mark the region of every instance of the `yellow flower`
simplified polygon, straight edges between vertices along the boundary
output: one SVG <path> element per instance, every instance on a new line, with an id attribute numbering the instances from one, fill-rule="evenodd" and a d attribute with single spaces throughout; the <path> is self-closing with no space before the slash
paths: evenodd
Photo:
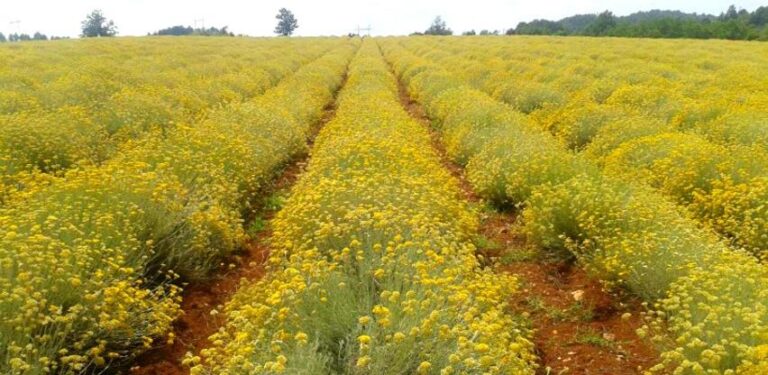
<path id="1" fill-rule="evenodd" d="M 420 374 L 425 374 L 429 373 L 430 369 L 431 369 L 432 365 L 431 363 L 427 361 L 424 361 L 420 363 L 417 369 L 417 373 Z"/>
<path id="2" fill-rule="evenodd" d="M 307 334 L 303 332 L 298 332 L 294 337 L 295 340 L 299 343 L 303 345 L 303 344 L 307 344 L 308 340 L 308 336 Z"/>
<path id="3" fill-rule="evenodd" d="M 371 337 L 367 335 L 360 335 L 362 336 L 358 336 L 358 341 L 362 344 L 370 344 L 371 340 Z"/>
<path id="4" fill-rule="evenodd" d="M 360 368 L 364 368 L 368 366 L 371 360 L 372 359 L 368 356 L 363 356 L 359 358 L 358 358 L 356 362 L 356 367 Z"/>

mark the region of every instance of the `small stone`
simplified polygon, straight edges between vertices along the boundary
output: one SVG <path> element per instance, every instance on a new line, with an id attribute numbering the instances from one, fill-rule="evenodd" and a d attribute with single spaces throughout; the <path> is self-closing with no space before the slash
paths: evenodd
<path id="1" fill-rule="evenodd" d="M 574 300 L 578 302 L 583 300 L 584 292 L 583 290 L 577 290 L 572 292 L 571 293 L 571 294 L 574 299 Z"/>

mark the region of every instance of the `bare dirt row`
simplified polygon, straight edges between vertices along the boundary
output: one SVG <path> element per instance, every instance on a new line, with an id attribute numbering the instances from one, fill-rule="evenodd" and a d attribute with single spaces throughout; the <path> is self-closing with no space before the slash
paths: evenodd
<path id="1" fill-rule="evenodd" d="M 565 263 L 548 259 L 544 252 L 528 245 L 515 212 L 498 210 L 485 204 L 473 190 L 466 178 L 462 167 L 451 161 L 447 156 L 439 135 L 433 128 L 422 107 L 411 99 L 401 81 L 399 89 L 401 104 L 412 117 L 431 130 L 433 146 L 441 157 L 444 166 L 457 178 L 466 199 L 481 207 L 481 232 L 478 240 L 479 256 L 501 262 L 503 271 L 517 275 L 522 282 L 522 291 L 511 298 L 510 304 L 516 313 L 528 320 L 535 331 L 533 338 L 540 361 L 539 374 L 578 374 L 589 375 L 640 374 L 658 361 L 658 353 L 650 343 L 636 335 L 635 330 L 643 325 L 643 307 L 639 301 L 628 296 L 606 292 L 599 281 L 589 276 L 577 264 Z"/>
<path id="2" fill-rule="evenodd" d="M 263 199 L 250 217 L 246 217 L 246 228 L 251 228 L 252 234 L 241 253 L 222 263 L 221 268 L 208 282 L 186 285 L 181 306 L 183 314 L 174 325 L 174 340 L 147 352 L 140 356 L 129 370 L 130 375 L 189 375 L 189 368 L 182 364 L 185 354 L 189 352 L 196 354 L 211 344 L 208 338 L 224 324 L 223 306 L 243 283 L 251 283 L 260 279 L 265 273 L 264 264 L 270 252 L 271 220 L 280 209 L 282 200 L 303 172 L 311 154 L 306 153 L 298 156 L 285 167 L 271 185 L 262 193 Z M 325 108 L 324 114 L 320 121 L 313 125 L 308 143 L 310 149 L 319 130 L 334 117 L 336 106 L 335 102 Z M 341 86 L 346 82 L 346 77 Z"/>

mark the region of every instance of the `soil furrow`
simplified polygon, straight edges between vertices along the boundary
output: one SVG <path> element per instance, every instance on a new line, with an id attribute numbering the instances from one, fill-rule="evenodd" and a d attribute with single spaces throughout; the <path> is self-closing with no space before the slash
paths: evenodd
<path id="1" fill-rule="evenodd" d="M 132 375 L 189 375 L 189 368 L 181 364 L 187 351 L 196 354 L 211 344 L 208 339 L 224 322 L 223 305 L 238 289 L 245 282 L 254 282 L 264 276 L 265 271 L 264 264 L 269 254 L 269 239 L 272 235 L 270 221 L 280 209 L 280 202 L 303 172 L 311 154 L 307 152 L 294 158 L 279 174 L 272 185 L 266 189 L 262 195 L 264 199 L 254 211 L 253 217 L 248 218 L 246 228 L 251 228 L 263 225 L 245 245 L 241 253 L 222 263 L 220 272 L 208 282 L 188 285 L 184 286 L 184 292 L 181 306 L 183 314 L 174 325 L 175 338 L 172 343 L 151 350 L 139 356 L 128 372 Z M 334 117 L 336 109 L 336 99 L 325 108 L 322 118 L 311 127 L 307 146 L 311 147 L 319 130 Z M 339 89 L 346 84 L 346 75 Z"/>
<path id="2" fill-rule="evenodd" d="M 640 374 L 658 361 L 658 353 L 648 341 L 638 337 L 635 330 L 643 325 L 644 308 L 638 300 L 625 295 L 607 292 L 598 280 L 591 277 L 578 265 L 549 259 L 543 251 L 527 244 L 516 212 L 496 210 L 485 203 L 474 191 L 461 166 L 451 161 L 446 152 L 439 135 L 434 129 L 420 104 L 411 99 L 405 86 L 399 81 L 399 91 L 401 103 L 411 116 L 430 130 L 433 146 L 441 157 L 443 165 L 456 177 L 465 198 L 481 207 L 481 227 L 477 243 L 480 256 L 493 259 L 503 265 L 502 269 L 519 277 L 523 286 L 510 303 L 514 311 L 529 321 L 534 330 L 533 338 L 540 361 L 539 374 L 575 374 L 591 375 Z"/>

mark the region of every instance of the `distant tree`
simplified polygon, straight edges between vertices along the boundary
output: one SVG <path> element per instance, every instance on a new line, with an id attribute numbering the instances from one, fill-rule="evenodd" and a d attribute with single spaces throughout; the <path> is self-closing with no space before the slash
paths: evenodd
<path id="1" fill-rule="evenodd" d="M 768 7 L 762 6 L 755 10 L 752 14 L 749 19 L 749 23 L 750 23 L 756 26 L 763 26 L 768 24 Z"/>
<path id="2" fill-rule="evenodd" d="M 97 9 L 91 12 L 81 24 L 82 33 L 81 37 L 111 37 L 117 35 L 117 28 L 112 20 L 107 20 L 102 11 Z"/>
<path id="3" fill-rule="evenodd" d="M 525 35 L 586 35 L 654 38 L 691 38 L 706 39 L 711 38 L 749 40 L 768 40 L 768 7 L 759 7 L 751 13 L 743 9 L 739 10 L 734 6 L 730 7 L 719 15 L 688 13 L 671 10 L 654 10 L 638 12 L 625 16 L 615 17 L 608 11 L 598 14 L 587 14 L 570 16 L 557 21 L 543 20 L 539 19 L 528 22 L 520 22 L 516 28 L 507 30 L 506 35 L 520 34 Z"/>
<path id="4" fill-rule="evenodd" d="M 39 32 L 35 32 L 35 33 L 32 37 L 33 40 L 48 40 L 48 38 L 46 35 Z"/>
<path id="5" fill-rule="evenodd" d="M 164 35 L 179 36 L 190 35 L 213 36 L 234 36 L 233 32 L 228 31 L 228 26 L 223 27 L 220 29 L 215 27 L 211 27 L 206 29 L 200 28 L 195 29 L 189 26 L 178 25 L 162 29 L 154 33 L 147 35 Z"/>
<path id="6" fill-rule="evenodd" d="M 298 28 L 298 23 L 293 13 L 285 8 L 281 8 L 276 16 L 279 21 L 273 33 L 283 36 L 288 36 L 292 35 L 295 29 Z"/>
<path id="7" fill-rule="evenodd" d="M 721 14 L 720 19 L 723 20 L 727 20 L 734 19 L 738 18 L 738 13 L 736 8 L 735 5 L 730 5 L 725 13 Z"/>
<path id="8" fill-rule="evenodd" d="M 528 23 L 522 21 L 518 24 L 516 29 L 508 31 L 508 35 L 513 35 L 510 33 L 530 35 L 543 35 L 564 34 L 564 26 L 559 22 L 538 19 L 540 20 L 534 20 Z"/>
<path id="9" fill-rule="evenodd" d="M 442 20 L 441 16 L 437 16 L 434 20 L 432 24 L 424 33 L 426 35 L 452 35 L 453 31 L 447 27 L 446 22 Z"/>
<path id="10" fill-rule="evenodd" d="M 0 32 L 0 43 L 7 42 L 7 40 L 4 34 Z"/>
<path id="11" fill-rule="evenodd" d="M 25 33 L 23 33 L 19 35 L 18 38 L 19 41 L 31 41 L 32 39 L 33 38 L 29 35 Z"/>
<path id="12" fill-rule="evenodd" d="M 467 36 L 472 36 L 477 35 L 477 34 L 474 29 L 472 30 L 463 32 L 462 35 Z"/>
<path id="13" fill-rule="evenodd" d="M 187 35 L 191 35 L 195 30 L 190 26 L 177 25 L 177 26 L 168 27 L 168 28 L 161 29 L 151 35 L 171 35 L 176 36 Z"/>
<path id="14" fill-rule="evenodd" d="M 615 17 L 612 12 L 606 10 L 598 15 L 594 22 L 591 23 L 585 30 L 585 34 L 590 35 L 598 36 L 607 34 L 609 30 L 616 26 L 616 21 Z"/>
<path id="15" fill-rule="evenodd" d="M 221 28 L 211 27 L 207 29 L 195 29 L 193 33 L 194 35 L 213 36 L 227 36 L 234 37 L 235 33 L 228 31 L 228 25 Z"/>
<path id="16" fill-rule="evenodd" d="M 736 19 L 730 19 L 725 22 L 719 22 L 713 25 L 716 37 L 723 39 L 737 40 L 752 39 L 756 39 L 757 36 L 751 36 L 751 31 L 746 23 Z"/>

